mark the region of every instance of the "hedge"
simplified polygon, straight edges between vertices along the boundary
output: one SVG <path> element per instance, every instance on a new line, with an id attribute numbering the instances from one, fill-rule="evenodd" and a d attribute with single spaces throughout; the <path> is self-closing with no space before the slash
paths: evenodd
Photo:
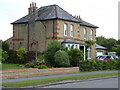
<path id="1" fill-rule="evenodd" d="M 105 61 L 91 60 L 84 60 L 86 61 L 81 61 L 79 65 L 79 70 L 82 71 L 93 71 L 106 70 L 120 70 L 120 66 L 119 68 L 120 64 L 120 61 L 114 60 Z"/>

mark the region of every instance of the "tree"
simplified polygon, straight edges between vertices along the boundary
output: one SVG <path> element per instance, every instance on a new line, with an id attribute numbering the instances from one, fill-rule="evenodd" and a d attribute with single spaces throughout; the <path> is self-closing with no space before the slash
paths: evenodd
<path id="1" fill-rule="evenodd" d="M 4 41 L 2 41 L 2 49 L 5 51 L 9 51 L 9 47 L 8 43 L 7 43 Z"/>
<path id="2" fill-rule="evenodd" d="M 79 62 L 83 60 L 84 60 L 84 56 L 82 51 L 78 49 L 75 49 L 71 48 L 71 49 L 67 51 L 69 55 L 70 63 L 72 66 L 78 66 Z"/>
<path id="3" fill-rule="evenodd" d="M 100 36 L 96 38 L 96 43 L 105 47 L 107 47 L 108 51 L 111 51 L 112 47 L 117 43 L 117 42 L 118 41 L 113 38 L 108 38 L 108 39 L 102 36 Z"/>
<path id="4" fill-rule="evenodd" d="M 116 53 L 120 58 L 120 44 L 116 44 L 113 48 L 112 46 L 112 51 L 116 52 Z"/>
<path id="5" fill-rule="evenodd" d="M 59 50 L 59 51 L 56 52 L 54 58 L 55 56 L 55 66 L 60 67 L 65 67 L 70 66 L 69 56 L 67 52 Z"/>
<path id="6" fill-rule="evenodd" d="M 54 59 L 55 61 L 54 57 L 55 53 L 59 50 L 60 50 L 62 46 L 60 41 L 54 40 L 52 40 L 48 45 L 48 47 L 45 53 L 45 59 L 48 65 L 53 66 L 55 66 L 55 62 Z"/>
<path id="7" fill-rule="evenodd" d="M 16 50 L 17 51 L 17 55 L 19 58 L 20 60 L 21 58 L 21 63 L 25 63 L 25 56 L 27 53 L 27 52 L 26 48 L 22 47 Z"/>
<path id="8" fill-rule="evenodd" d="M 5 61 L 9 56 L 7 52 L 8 51 L 5 51 L 1 49 L 0 50 L 0 58 L 1 62 L 5 62 Z"/>

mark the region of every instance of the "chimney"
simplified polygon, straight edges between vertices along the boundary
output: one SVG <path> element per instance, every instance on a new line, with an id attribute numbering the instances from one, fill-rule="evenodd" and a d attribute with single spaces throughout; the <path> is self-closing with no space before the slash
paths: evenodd
<path id="1" fill-rule="evenodd" d="M 35 19 L 38 15 L 38 8 L 36 7 L 36 3 L 32 2 L 31 4 L 30 2 L 30 7 L 28 9 L 29 13 L 28 13 L 30 21 L 31 20 L 35 20 Z"/>

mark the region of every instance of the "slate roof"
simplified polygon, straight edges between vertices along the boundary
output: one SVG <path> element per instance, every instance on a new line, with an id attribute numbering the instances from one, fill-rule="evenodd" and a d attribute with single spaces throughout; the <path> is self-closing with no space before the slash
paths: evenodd
<path id="1" fill-rule="evenodd" d="M 86 46 L 86 44 L 81 42 L 79 42 L 69 39 L 64 39 L 64 41 L 63 39 L 61 43 L 69 43 L 78 44 Z"/>
<path id="2" fill-rule="evenodd" d="M 58 19 L 69 21 L 73 22 L 77 22 L 81 24 L 79 25 L 87 26 L 95 28 L 99 28 L 96 26 L 86 22 L 81 19 L 78 19 L 74 17 L 70 14 L 57 5 L 48 5 L 50 6 L 45 6 L 38 9 L 38 17 L 34 19 L 37 21 L 49 20 Z M 10 24 L 17 24 L 24 23 L 28 23 L 28 15 L 25 16 L 19 19 L 12 23 Z"/>
<path id="3" fill-rule="evenodd" d="M 99 28 L 99 27 L 87 22 L 81 19 L 77 19 L 80 21 L 80 25 L 82 26 L 86 26 L 94 28 Z"/>
<path id="4" fill-rule="evenodd" d="M 100 45 L 96 44 L 96 49 L 99 49 L 106 50 L 107 48 Z"/>

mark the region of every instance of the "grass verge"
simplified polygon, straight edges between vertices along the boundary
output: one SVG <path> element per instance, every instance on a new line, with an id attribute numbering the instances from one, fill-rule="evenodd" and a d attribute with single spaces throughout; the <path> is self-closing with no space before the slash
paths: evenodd
<path id="1" fill-rule="evenodd" d="M 118 75 L 117 71 L 116 73 L 108 73 L 96 74 L 82 75 L 68 76 L 61 77 L 49 78 L 43 79 L 29 80 L 20 81 L 14 82 L 2 83 L 2 86 L 9 87 L 20 87 L 29 86 L 40 85 L 49 83 L 61 81 L 68 80 L 80 80 L 93 78 L 97 78 L 111 76 Z"/>

